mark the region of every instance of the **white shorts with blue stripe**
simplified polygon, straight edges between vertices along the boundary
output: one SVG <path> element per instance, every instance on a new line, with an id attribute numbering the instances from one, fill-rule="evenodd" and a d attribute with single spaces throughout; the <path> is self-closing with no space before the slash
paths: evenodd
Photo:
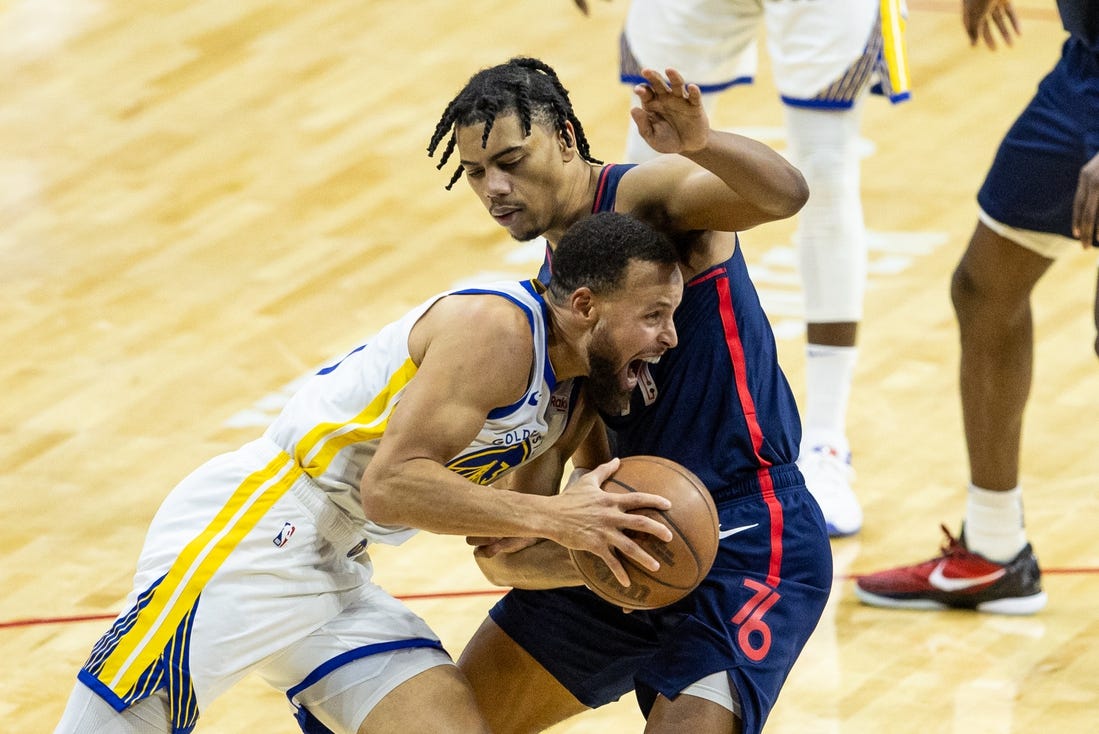
<path id="1" fill-rule="evenodd" d="M 112 629 L 99 641 L 78 677 L 118 711 L 145 697 L 166 689 L 174 731 L 189 731 L 204 706 L 252 671 L 280 690 L 309 701 L 308 687 L 345 664 L 379 652 L 423 648 L 425 662 L 418 668 L 393 666 L 392 673 L 403 677 L 395 682 L 383 674 L 369 684 L 385 691 L 423 669 L 450 662 L 437 637 L 422 619 L 371 580 L 372 568 L 355 524 L 342 515 L 292 459 L 272 442 L 263 438 L 206 463 L 181 482 L 164 501 L 151 525 L 138 565 L 133 589 Z"/>
<path id="2" fill-rule="evenodd" d="M 904 33 L 907 11 L 903 0 L 632 0 L 622 36 L 621 79 L 629 84 L 641 82 L 640 68 L 675 68 L 705 92 L 716 92 L 736 84 L 753 82 L 758 67 L 757 40 L 761 24 L 766 26 L 766 42 L 776 85 L 784 102 L 791 105 L 827 108 L 849 108 L 869 86 L 898 102 L 910 96 Z"/>

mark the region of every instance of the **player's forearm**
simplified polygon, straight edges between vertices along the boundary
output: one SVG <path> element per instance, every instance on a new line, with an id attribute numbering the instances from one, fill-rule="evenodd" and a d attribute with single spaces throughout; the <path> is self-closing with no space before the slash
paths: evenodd
<path id="1" fill-rule="evenodd" d="M 487 579 L 495 585 L 534 590 L 583 585 L 584 581 L 572 561 L 567 549 L 551 541 L 542 541 L 514 553 L 498 553 L 490 558 L 479 554 L 475 555 L 478 564 Z"/>
<path id="2" fill-rule="evenodd" d="M 800 171 L 776 151 L 764 144 L 749 138 L 731 133 L 711 130 L 705 147 L 700 150 L 682 155 L 715 174 L 733 191 L 745 201 L 774 219 L 782 219 L 796 214 L 805 204 L 809 195 L 808 185 Z"/>
<path id="3" fill-rule="evenodd" d="M 433 533 L 472 536 L 521 537 L 551 537 L 552 508 L 542 506 L 546 498 L 501 491 L 478 485 L 448 470 L 437 462 L 423 459 L 404 462 L 398 467 L 369 467 L 362 484 L 361 493 L 364 512 L 370 520 L 384 525 L 413 527 Z"/>

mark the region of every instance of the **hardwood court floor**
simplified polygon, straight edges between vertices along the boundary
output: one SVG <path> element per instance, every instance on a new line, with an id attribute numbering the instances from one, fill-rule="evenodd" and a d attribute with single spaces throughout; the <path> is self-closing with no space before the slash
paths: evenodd
<path id="1" fill-rule="evenodd" d="M 0 729 L 20 734 L 51 731 L 82 661 L 126 594 L 146 525 L 167 490 L 201 461 L 256 437 L 299 377 L 352 347 L 424 297 L 461 281 L 532 274 L 540 255 L 509 242 L 461 183 L 450 193 L 424 151 L 440 111 L 472 72 L 520 53 L 539 56 L 559 69 L 599 158 L 618 160 L 627 122 L 628 91 L 616 82 L 616 43 L 626 2 L 595 2 L 587 20 L 567 2 L 349 2 L 9 0 L 0 4 L 0 343 L 0 518 Z M 956 333 L 947 293 L 949 276 L 975 222 L 974 195 L 999 140 L 1056 57 L 1063 35 L 1052 0 L 1019 1 L 1025 33 L 1016 48 L 992 53 L 967 47 L 955 1 L 911 0 L 912 101 L 896 108 L 878 99 L 865 104 L 863 190 L 873 249 L 861 354 L 849 419 L 866 522 L 861 536 L 834 542 L 838 573 L 834 597 L 771 716 L 768 732 L 1091 732 L 1099 705 L 1099 549 L 1092 534 L 1099 518 L 1095 431 L 1099 393 L 1091 317 L 1096 254 L 1076 254 L 1055 265 L 1036 295 L 1037 366 L 1026 428 L 1024 466 L 1029 531 L 1044 564 L 1051 606 L 1038 617 L 1020 619 L 873 610 L 853 601 L 850 575 L 932 555 L 941 521 L 958 528 L 967 478 L 956 389 Z M 378 580 L 427 619 L 456 656 L 498 594 L 481 578 L 459 539 L 420 535 L 404 547 L 374 552 Z M 745 233 L 743 240 L 796 392 L 804 391 L 800 297 L 790 244 L 792 221 Z M 295 732 L 284 698 L 251 677 L 204 712 L 199 732 Z M 783 148 L 781 113 L 764 60 L 758 85 L 726 94 L 714 123 L 743 129 Z M 630 698 L 555 728 L 556 734 L 642 730 Z"/>

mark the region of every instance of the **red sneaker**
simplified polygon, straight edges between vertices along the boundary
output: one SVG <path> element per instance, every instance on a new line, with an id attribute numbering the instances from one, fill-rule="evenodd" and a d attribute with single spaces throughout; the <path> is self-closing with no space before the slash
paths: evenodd
<path id="1" fill-rule="evenodd" d="M 1027 544 L 1012 561 L 1003 564 L 994 562 L 968 550 L 965 545 L 964 530 L 960 539 L 955 539 L 943 525 L 947 540 L 940 556 L 925 562 L 861 576 L 856 581 L 855 592 L 860 601 L 871 606 L 910 609 L 933 609 L 956 608 L 1003 614 L 1033 614 L 1045 607 L 1048 598 L 1041 588 L 1041 573 L 1031 545 Z"/>

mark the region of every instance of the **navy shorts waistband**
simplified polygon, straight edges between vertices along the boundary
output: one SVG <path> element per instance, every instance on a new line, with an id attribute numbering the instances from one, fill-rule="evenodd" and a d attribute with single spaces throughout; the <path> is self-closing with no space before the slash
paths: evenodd
<path id="1" fill-rule="evenodd" d="M 758 494 L 761 488 L 759 472 L 748 475 L 723 487 L 710 490 L 716 504 Z M 795 463 L 770 467 L 767 471 L 771 479 L 772 486 L 775 491 L 794 486 L 804 486 L 805 480 Z"/>

